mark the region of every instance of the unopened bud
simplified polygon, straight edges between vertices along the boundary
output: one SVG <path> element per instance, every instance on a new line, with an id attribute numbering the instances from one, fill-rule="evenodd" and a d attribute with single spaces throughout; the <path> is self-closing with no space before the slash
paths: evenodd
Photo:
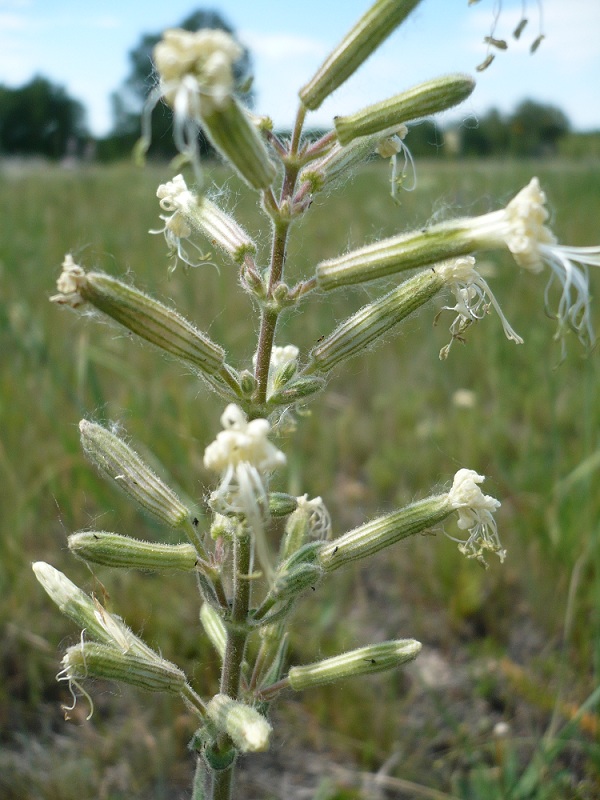
<path id="1" fill-rule="evenodd" d="M 278 612 L 267 616 L 268 612 L 277 604 L 285 608 L 295 600 L 301 592 L 310 586 L 315 586 L 323 576 L 323 567 L 319 560 L 319 553 L 323 542 L 310 542 L 294 552 L 284 561 L 280 565 L 274 576 L 270 590 L 261 604 L 254 614 L 254 619 L 258 622 L 271 622 L 279 616 Z"/>
<path id="2" fill-rule="evenodd" d="M 210 641 L 222 660 L 224 660 L 227 641 L 227 634 L 225 625 L 218 613 L 209 603 L 204 603 L 201 608 L 200 613 L 200 620 L 205 631 Z"/>
<path id="3" fill-rule="evenodd" d="M 467 98 L 475 88 L 475 82 L 467 75 L 450 75 L 426 82 L 414 87 L 407 91 L 361 110 L 352 115 L 336 117 L 334 121 L 338 138 L 342 145 L 346 145 L 357 137 L 372 135 L 394 126 L 440 112 L 458 104 Z"/>
<path id="4" fill-rule="evenodd" d="M 275 366 L 272 360 L 270 367 L 270 372 L 269 377 L 273 392 L 276 392 L 286 386 L 296 374 L 298 365 L 296 356 L 292 359 L 283 362 L 279 365 Z"/>
<path id="5" fill-rule="evenodd" d="M 73 620 L 88 636 L 113 648 L 117 647 L 124 652 L 129 651 L 143 657 L 153 659 L 159 657 L 143 641 L 136 636 L 118 616 L 109 613 L 96 600 L 89 597 L 63 574 L 45 562 L 35 562 L 32 566 L 37 579 L 50 597 L 64 614 Z"/>
<path id="6" fill-rule="evenodd" d="M 322 390 L 325 386 L 325 380 L 316 376 L 301 376 L 295 380 L 291 381 L 278 391 L 273 392 L 268 399 L 269 405 L 277 405 L 290 404 L 306 398 Z"/>
<path id="7" fill-rule="evenodd" d="M 285 532 L 280 549 L 282 561 L 289 558 L 310 540 L 325 540 L 331 537 L 331 519 L 328 511 L 321 497 L 317 497 L 309 500 L 307 495 L 304 496 L 297 498 L 297 508 L 290 516 L 286 524 Z"/>
<path id="8" fill-rule="evenodd" d="M 227 733 L 237 748 L 242 752 L 260 752 L 268 749 L 270 736 L 272 728 L 268 721 L 257 711 L 252 707 L 236 701 L 224 694 L 216 694 L 207 705 L 207 714 L 219 731 Z"/>
<path id="9" fill-rule="evenodd" d="M 304 105 L 311 110 L 319 108 L 323 101 L 348 79 L 379 46 L 404 20 L 420 0 L 377 0 L 361 18 L 324 62 L 311 80 L 298 92 Z"/>
<path id="10" fill-rule="evenodd" d="M 405 639 L 385 642 L 361 648 L 305 666 L 293 667 L 289 670 L 288 681 L 291 688 L 297 691 L 345 679 L 383 671 L 400 666 L 416 658 L 421 649 L 421 643 L 411 639 Z"/>
<path id="11" fill-rule="evenodd" d="M 436 263 L 471 253 L 478 245 L 475 237 L 469 230 L 466 220 L 459 220 L 454 223 L 443 223 L 423 230 L 388 238 L 332 259 L 321 262 L 316 269 L 317 282 L 320 289 L 330 290 L 345 286 L 369 281 L 396 274 L 400 272 Z"/>
<path id="12" fill-rule="evenodd" d="M 282 492 L 270 492 L 268 498 L 270 516 L 279 517 L 286 516 L 291 513 L 297 508 L 298 502 L 296 497 Z"/>
<path id="13" fill-rule="evenodd" d="M 246 182 L 255 189 L 264 189 L 269 187 L 275 178 L 276 170 L 261 136 L 245 111 L 241 108 L 233 97 L 228 97 L 221 106 L 202 116 L 202 126 L 212 144 L 235 168 Z"/>
<path id="14" fill-rule="evenodd" d="M 252 254 L 256 252 L 256 245 L 249 236 L 235 220 L 207 198 L 203 197 L 198 199 L 197 207 L 191 209 L 189 216 L 189 221 L 211 240 L 211 244 L 218 246 L 231 257 L 234 262 L 241 264 L 247 254 Z"/>
<path id="15" fill-rule="evenodd" d="M 176 528 L 185 524 L 191 517 L 190 511 L 170 488 L 143 462 L 139 455 L 117 436 L 98 424 L 83 419 L 80 423 L 81 440 L 83 448 L 90 460 L 106 475 L 117 482 L 122 489 L 145 509 L 171 527 Z"/>
<path id="16" fill-rule="evenodd" d="M 265 660 L 272 658 L 273 659 L 269 668 L 265 673 L 261 683 L 265 687 L 280 680 L 286 665 L 289 642 L 289 634 L 284 632 L 284 628 L 280 623 L 275 624 L 266 626 L 261 629 L 260 633 L 262 641 L 261 649 L 265 647 Z"/>
<path id="17" fill-rule="evenodd" d="M 358 137 L 347 145 L 342 145 L 337 141 L 324 156 L 306 165 L 299 174 L 297 184 L 308 183 L 313 193 L 324 189 L 338 179 L 351 173 L 355 167 L 364 161 L 376 151 L 382 142 L 396 136 L 402 136 L 406 134 L 406 126 L 396 126 L 372 136 Z"/>
<path id="18" fill-rule="evenodd" d="M 402 509 L 371 521 L 323 545 L 320 551 L 320 562 L 325 572 L 331 572 L 348 563 L 371 556 L 407 537 L 421 532 L 443 521 L 453 512 L 447 493 L 418 501 Z"/>
<path id="19" fill-rule="evenodd" d="M 253 375 L 247 370 L 245 370 L 240 373 L 239 377 L 239 381 L 240 389 L 242 393 L 245 397 L 250 397 L 256 389 L 256 380 Z"/>
<path id="20" fill-rule="evenodd" d="M 173 310 L 131 286 L 105 274 L 93 272 L 85 273 L 68 254 L 63 265 L 63 272 L 57 282 L 59 294 L 52 297 L 52 301 L 77 307 L 87 302 L 140 337 L 208 374 L 216 373 L 224 363 L 224 350 L 194 327 L 190 322 Z"/>
<path id="21" fill-rule="evenodd" d="M 326 372 L 332 369 L 341 362 L 361 352 L 405 318 L 426 303 L 445 285 L 443 278 L 433 269 L 417 274 L 387 294 L 362 308 L 338 326 L 336 330 L 317 344 L 309 355 L 310 359 L 308 368 Z"/>
<path id="22" fill-rule="evenodd" d="M 85 531 L 73 534 L 68 537 L 68 548 L 77 556 L 87 561 L 111 567 L 152 571 L 194 571 L 199 555 L 191 544 L 185 543 L 174 545 L 144 541 L 108 532 Z"/>
<path id="23" fill-rule="evenodd" d="M 64 614 L 74 621 L 81 629 L 85 629 L 90 637 L 106 643 L 114 643 L 114 638 L 110 636 L 98 617 L 97 608 L 91 598 L 86 594 L 61 572 L 45 562 L 34 562 L 32 567 L 37 579 L 52 600 Z"/>
<path id="24" fill-rule="evenodd" d="M 93 677 L 119 681 L 136 686 L 147 691 L 164 692 L 179 694 L 185 689 L 187 683 L 184 673 L 173 664 L 157 656 L 153 661 L 131 653 L 124 653 L 110 646 L 88 642 L 84 642 L 67 649 L 62 661 L 66 678 L 78 680 Z"/>

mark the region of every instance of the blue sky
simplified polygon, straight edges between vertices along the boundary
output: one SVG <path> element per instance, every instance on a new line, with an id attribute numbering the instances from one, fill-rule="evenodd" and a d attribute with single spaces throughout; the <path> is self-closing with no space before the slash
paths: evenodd
<path id="1" fill-rule="evenodd" d="M 215 8 L 222 13 L 254 55 L 257 112 L 269 114 L 277 125 L 289 125 L 295 113 L 297 89 L 306 82 L 333 46 L 369 6 L 369 0 L 212 0 L 86 0 L 0 0 L 0 83 L 16 87 L 40 73 L 64 87 L 87 107 L 89 125 L 96 135 L 106 134 L 111 126 L 110 93 L 118 87 L 128 73 L 127 52 L 137 44 L 142 33 L 153 33 L 175 25 L 198 8 Z M 335 113 L 347 113 L 438 75 L 457 71 L 477 74 L 477 89 L 459 112 L 465 118 L 482 114 L 492 105 L 509 112 L 522 98 L 529 97 L 561 107 L 578 130 L 600 129 L 600 0 L 543 0 L 543 28 L 546 38 L 533 57 L 527 48 L 539 33 L 540 15 L 537 0 L 526 0 L 528 24 L 518 44 L 510 36 L 521 15 L 522 0 L 504 0 L 495 35 L 510 41 L 508 51 L 500 52 L 488 70 L 478 75 L 473 69 L 487 55 L 483 39 L 490 31 L 499 0 L 482 0 L 469 8 L 466 0 L 424 0 L 405 22 L 347 84 L 340 89 L 308 120 L 316 125 L 327 125 Z"/>

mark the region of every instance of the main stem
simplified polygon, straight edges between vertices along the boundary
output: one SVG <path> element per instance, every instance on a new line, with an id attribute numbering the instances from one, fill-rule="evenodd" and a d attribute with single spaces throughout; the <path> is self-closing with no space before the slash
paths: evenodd
<path id="1" fill-rule="evenodd" d="M 275 290 L 282 280 L 285 261 L 287 239 L 291 218 L 289 207 L 283 212 L 284 205 L 290 201 L 295 187 L 298 171 L 297 157 L 306 110 L 302 104 L 298 111 L 287 161 L 279 201 L 276 200 L 271 190 L 264 191 L 263 200 L 273 219 L 273 234 L 267 296 L 262 312 L 257 349 L 255 374 L 257 388 L 253 399 L 259 407 L 266 403 L 269 368 L 279 313 L 274 296 Z M 221 676 L 220 692 L 238 700 L 248 634 L 247 622 L 250 605 L 251 584 L 250 573 L 252 558 L 252 541 L 250 535 L 240 533 L 234 540 L 233 587 L 233 600 L 230 620 L 227 626 L 227 641 Z M 231 800 L 235 765 L 234 761 L 228 768 L 213 772 L 210 800 Z M 218 744 L 227 748 L 226 736 Z"/>
<path id="2" fill-rule="evenodd" d="M 221 676 L 220 692 L 234 699 L 238 699 L 242 670 L 248 635 L 246 624 L 250 605 L 251 582 L 249 575 L 251 564 L 252 542 L 250 536 L 242 532 L 234 538 L 233 583 L 234 591 L 230 621 L 227 627 L 227 641 Z M 223 770 L 214 771 L 210 796 L 211 800 L 231 800 L 235 765 L 235 761 Z M 227 747 L 226 737 L 222 737 L 221 746 Z"/>
<path id="3" fill-rule="evenodd" d="M 263 308 L 258 341 L 255 374 L 257 385 L 254 399 L 257 404 L 263 405 L 266 401 L 268 378 L 271 355 L 274 342 L 278 318 L 280 312 L 274 303 L 274 291 L 282 280 L 286 254 L 286 245 L 291 219 L 289 207 L 282 213 L 285 204 L 291 200 L 295 186 L 298 173 L 298 166 L 296 162 L 306 110 L 302 104 L 298 111 L 292 136 L 288 158 L 285 164 L 285 172 L 279 202 L 276 201 L 271 191 L 266 191 L 264 197 L 265 205 L 270 211 L 273 221 L 273 236 L 266 303 Z"/>

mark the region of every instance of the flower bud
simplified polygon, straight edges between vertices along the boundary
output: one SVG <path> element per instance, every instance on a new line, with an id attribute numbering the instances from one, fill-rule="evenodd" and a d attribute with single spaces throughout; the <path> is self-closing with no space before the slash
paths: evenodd
<path id="1" fill-rule="evenodd" d="M 331 572 L 352 561 L 369 557 L 407 537 L 425 530 L 440 523 L 453 512 L 447 493 L 418 501 L 404 508 L 373 520 L 323 545 L 319 555 L 320 562 L 325 572 Z"/>
<path id="2" fill-rule="evenodd" d="M 197 224 L 198 228 L 210 239 L 212 244 L 216 244 L 231 257 L 234 262 L 241 264 L 247 254 L 252 254 L 256 252 L 256 245 L 249 236 L 236 221 L 205 197 L 199 199 L 197 212 L 192 217 L 191 222 Z"/>
<path id="3" fill-rule="evenodd" d="M 275 391 L 269 396 L 268 401 L 269 405 L 279 405 L 290 404 L 306 398 L 322 390 L 325 386 L 325 382 L 322 378 L 315 376 L 301 376 L 295 380 L 288 382 L 282 389 Z"/>
<path id="4" fill-rule="evenodd" d="M 280 609 L 290 607 L 292 603 L 302 591 L 310 586 L 315 586 L 320 580 L 323 574 L 323 567 L 319 561 L 319 552 L 322 546 L 322 541 L 307 543 L 294 552 L 284 561 L 280 564 L 273 578 L 271 588 L 261 604 L 254 614 L 254 618 L 258 624 L 269 623 L 278 618 L 279 613 L 267 615 L 276 604 L 280 604 Z"/>
<path id="5" fill-rule="evenodd" d="M 276 175 L 276 169 L 270 158 L 265 144 L 256 128 L 246 113 L 233 97 L 229 97 L 221 106 L 202 116 L 202 126 L 209 139 L 217 151 L 234 166 L 240 175 L 253 189 L 265 189 L 271 185 Z"/>
<path id="6" fill-rule="evenodd" d="M 265 648 L 265 662 L 272 658 L 271 664 L 261 680 L 261 686 L 267 686 L 280 680 L 285 668 L 289 646 L 289 634 L 284 631 L 284 625 L 277 623 L 276 624 L 263 626 L 260 631 L 260 635 L 262 640 L 261 649 Z"/>
<path id="7" fill-rule="evenodd" d="M 176 528 L 185 524 L 191 517 L 189 509 L 182 503 L 174 492 L 161 480 L 123 440 L 100 425 L 82 419 L 80 423 L 81 441 L 85 453 L 100 470 L 110 478 L 118 482 L 119 486 L 146 510 L 171 527 Z"/>
<path id="8" fill-rule="evenodd" d="M 338 326 L 336 330 L 317 344 L 310 353 L 308 368 L 327 372 L 343 361 L 363 351 L 376 340 L 432 298 L 445 284 L 443 277 L 434 270 L 427 270 L 416 275 L 382 297 L 366 305 Z"/>
<path id="9" fill-rule="evenodd" d="M 416 658 L 421 649 L 421 643 L 411 639 L 389 641 L 361 648 L 305 666 L 293 667 L 289 670 L 288 681 L 291 688 L 296 691 L 326 684 L 346 678 L 359 676 L 382 671 L 400 666 Z"/>
<path id="10" fill-rule="evenodd" d="M 286 524 L 285 533 L 281 543 L 280 551 L 282 562 L 289 558 L 311 539 L 324 540 L 330 538 L 331 532 L 331 519 L 328 511 L 321 497 L 317 497 L 309 500 L 307 494 L 297 498 L 297 508 L 290 516 Z"/>
<path id="11" fill-rule="evenodd" d="M 84 642 L 67 649 L 62 661 L 66 678 L 78 680 L 93 677 L 119 681 L 136 686 L 147 691 L 164 692 L 179 694 L 185 689 L 187 683 L 184 673 L 173 664 L 157 656 L 154 660 L 130 653 L 124 653 L 111 646 L 89 642 Z"/>
<path id="12" fill-rule="evenodd" d="M 323 101 L 353 74 L 379 46 L 404 20 L 420 0 L 377 0 L 361 18 L 324 62 L 311 80 L 298 92 L 305 107 L 311 110 L 319 108 Z"/>
<path id="13" fill-rule="evenodd" d="M 316 269 L 318 287 L 326 291 L 349 285 L 365 282 L 468 254 L 478 248 L 475 239 L 469 232 L 465 220 L 459 220 L 454 223 L 445 223 L 426 229 L 381 240 L 338 257 L 321 262 Z"/>
<path id="14" fill-rule="evenodd" d="M 298 178 L 298 184 L 308 183 L 312 193 L 322 190 L 346 174 L 350 173 L 356 166 L 364 161 L 376 151 L 381 142 L 399 133 L 399 127 L 395 126 L 372 136 L 358 137 L 349 144 L 344 146 L 337 141 L 326 154 L 320 158 L 307 164 L 300 172 Z M 400 125 L 400 133 L 406 133 L 406 127 Z"/>
<path id="15" fill-rule="evenodd" d="M 268 749 L 270 736 L 272 728 L 268 721 L 252 707 L 232 699 L 224 694 L 216 694 L 207 705 L 207 715 L 220 731 L 227 733 L 237 748 L 242 752 L 260 752 Z"/>
<path id="16" fill-rule="evenodd" d="M 458 104 L 467 98 L 475 87 L 474 81 L 467 75 L 451 75 L 435 79 L 416 86 L 407 91 L 378 103 L 364 108 L 352 115 L 336 117 L 334 121 L 337 135 L 341 144 L 346 145 L 356 138 L 375 134 L 393 126 L 440 112 Z"/>
<path id="17" fill-rule="evenodd" d="M 280 492 L 272 492 L 268 494 L 269 512 L 270 516 L 279 517 L 286 516 L 292 513 L 297 508 L 298 504 L 297 498 L 286 493 Z"/>
<path id="18" fill-rule="evenodd" d="M 37 579 L 50 597 L 64 614 L 70 618 L 92 638 L 113 648 L 117 647 L 123 651 L 129 651 L 145 658 L 156 659 L 157 655 L 125 625 L 121 618 L 106 611 L 96 600 L 89 597 L 63 574 L 45 562 L 35 562 L 32 566 Z"/>
<path id="19" fill-rule="evenodd" d="M 297 348 L 293 348 L 296 350 L 296 356 L 293 358 L 278 365 L 274 365 L 272 357 L 269 372 L 269 382 L 271 386 L 271 394 L 280 390 L 290 382 L 296 373 L 298 368 L 297 355 Z"/>
<path id="20" fill-rule="evenodd" d="M 204 603 L 201 608 L 200 613 L 200 620 L 206 634 L 222 660 L 224 659 L 225 655 L 227 640 L 227 635 L 226 628 L 221 618 L 215 609 L 208 603 Z"/>
<path id="21" fill-rule="evenodd" d="M 81 629 L 85 629 L 89 636 L 102 642 L 114 644 L 114 638 L 110 636 L 98 617 L 96 606 L 90 597 L 86 594 L 61 572 L 45 562 L 34 562 L 32 567 L 37 579 L 52 600 L 64 614 L 73 620 Z"/>
<path id="22" fill-rule="evenodd" d="M 77 556 L 87 561 L 107 566 L 122 568 L 164 572 L 169 571 L 194 571 L 199 556 L 194 547 L 187 543 L 173 545 L 144 541 L 108 532 L 85 532 L 74 533 L 68 537 L 68 548 Z"/>
<path id="23" fill-rule="evenodd" d="M 71 256 L 67 255 L 63 264 L 63 272 L 57 282 L 59 293 L 50 299 L 54 302 L 69 305 L 76 308 L 86 301 L 140 337 L 208 374 L 213 374 L 220 369 L 224 361 L 224 350 L 199 331 L 187 320 L 172 309 L 134 288 L 110 276 L 95 272 L 85 273 L 83 269 L 74 263 Z"/>

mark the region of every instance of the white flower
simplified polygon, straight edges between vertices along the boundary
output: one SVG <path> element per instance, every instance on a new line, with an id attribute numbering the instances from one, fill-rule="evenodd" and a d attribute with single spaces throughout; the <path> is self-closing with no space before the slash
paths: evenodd
<path id="1" fill-rule="evenodd" d="M 216 440 L 205 449 L 204 464 L 209 469 L 220 472 L 242 464 L 247 464 L 256 469 L 262 476 L 286 463 L 285 455 L 266 439 L 271 427 L 266 419 L 256 419 L 249 421 L 243 411 L 234 404 L 229 404 L 220 419 L 224 429 L 217 435 Z"/>
<path id="2" fill-rule="evenodd" d="M 267 576 L 273 574 L 264 531 L 264 519 L 268 512 L 267 482 L 269 474 L 278 467 L 286 463 L 285 455 L 267 439 L 271 427 L 267 419 L 256 419 L 249 421 L 243 411 L 234 404 L 229 404 L 220 419 L 224 430 L 218 433 L 216 439 L 205 449 L 204 464 L 207 469 L 220 473 L 221 479 L 219 487 L 211 494 L 210 505 L 216 512 L 224 514 L 242 514 L 254 534 L 258 557 Z"/>
<path id="3" fill-rule="evenodd" d="M 450 327 L 452 338 L 449 344 L 440 350 L 440 358 L 445 359 L 448 355 L 451 346 L 455 339 L 461 340 L 464 333 L 472 323 L 483 318 L 489 311 L 490 305 L 494 307 L 501 320 L 506 337 L 518 344 L 522 344 L 523 340 L 511 327 L 500 307 L 488 284 L 475 269 L 475 259 L 469 256 L 445 263 L 435 268 L 442 277 L 455 297 L 457 303 L 453 306 L 444 306 L 441 310 L 455 311 L 457 315 Z"/>
<path id="4" fill-rule="evenodd" d="M 172 272 L 176 269 L 178 259 L 190 266 L 195 267 L 208 263 L 209 254 L 202 253 L 201 249 L 189 239 L 192 233 L 192 229 L 186 218 L 197 203 L 195 195 L 188 188 L 182 174 L 174 177 L 172 181 L 159 185 L 156 193 L 161 207 L 165 211 L 169 212 L 170 216 L 160 215 L 165 224 L 162 229 L 149 231 L 153 234 L 163 233 L 169 249 L 173 254 L 173 258 L 168 272 Z M 186 244 L 198 252 L 198 256 L 192 256 L 181 240 L 186 240 Z"/>
<path id="5" fill-rule="evenodd" d="M 600 247 L 571 247 L 558 244 L 555 236 L 545 224 L 548 219 L 545 194 L 541 189 L 537 178 L 533 178 L 510 202 L 505 209 L 487 214 L 472 220 L 472 227 L 485 243 L 504 243 L 520 266 L 534 273 L 541 272 L 545 263 L 552 269 L 551 280 L 546 290 L 546 305 L 548 309 L 549 288 L 554 279 L 558 280 L 562 290 L 557 310 L 552 313 L 558 321 L 557 338 L 562 338 L 568 328 L 573 330 L 583 344 L 590 345 L 594 343 L 594 337 L 589 308 L 590 297 L 587 265 L 600 266 Z"/>
<path id="6" fill-rule="evenodd" d="M 278 369 L 297 359 L 300 350 L 294 345 L 286 345 L 284 346 L 274 346 L 271 355 L 270 364 L 272 369 Z"/>
<path id="7" fill-rule="evenodd" d="M 297 498 L 298 508 L 308 516 L 308 529 L 311 537 L 318 540 L 327 540 L 331 539 L 332 529 L 331 516 L 321 497 L 319 496 L 309 500 L 306 494 Z"/>
<path id="8" fill-rule="evenodd" d="M 408 128 L 405 124 L 401 124 L 394 133 L 386 136 L 380 140 L 376 147 L 376 152 L 383 158 L 390 158 L 391 168 L 391 174 L 390 178 L 391 190 L 391 196 L 396 202 L 397 196 L 397 189 L 402 187 L 406 191 L 413 191 L 416 187 L 416 171 L 414 161 L 411 153 L 403 141 L 408 132 Z M 407 167 L 409 163 L 413 174 L 412 186 L 408 187 L 404 185 L 406 177 Z M 400 152 L 404 157 L 402 167 L 398 170 L 398 159 L 397 157 Z"/>
<path id="9" fill-rule="evenodd" d="M 284 346 L 274 346 L 271 352 L 267 385 L 267 399 L 277 389 L 282 387 L 278 384 L 283 376 L 284 384 L 291 376 L 287 368 L 292 367 L 291 372 L 295 371 L 293 366 L 297 363 L 299 353 L 299 349 L 294 345 L 289 344 Z M 253 367 L 256 368 L 257 360 L 257 354 L 255 353 L 252 358 Z"/>
<path id="10" fill-rule="evenodd" d="M 502 547 L 498 536 L 497 527 L 493 514 L 501 504 L 498 500 L 488 495 L 484 495 L 479 487 L 485 478 L 474 471 L 469 469 L 460 469 L 455 475 L 452 488 L 448 494 L 448 500 L 450 504 L 458 513 L 458 525 L 459 529 L 468 531 L 470 537 L 465 541 L 460 541 L 459 550 L 469 558 L 475 558 L 484 564 L 483 553 L 489 551 L 496 553 L 502 562 L 507 554 Z"/>
<path id="11" fill-rule="evenodd" d="M 172 108 L 174 113 L 174 141 L 179 152 L 187 156 L 198 171 L 198 137 L 202 116 L 221 108 L 232 95 L 235 83 L 233 65 L 243 54 L 242 48 L 229 34 L 222 30 L 204 29 L 193 32 L 177 29 L 172 29 L 165 32 L 162 39 L 154 48 L 154 60 L 159 76 L 159 83 L 150 94 L 145 106 L 142 121 L 141 151 L 146 152 L 151 138 L 150 118 L 154 108 L 162 96 Z"/>
<path id="12" fill-rule="evenodd" d="M 533 178 L 508 204 L 503 213 L 506 227 L 505 242 L 508 248 L 519 265 L 535 273 L 542 271 L 544 258 L 541 246 L 555 244 L 556 240 L 549 228 L 544 225 L 549 216 L 546 206 L 546 195 L 541 189 L 537 178 Z"/>
<path id="13" fill-rule="evenodd" d="M 199 113 L 209 113 L 215 107 L 219 107 L 232 94 L 234 87 L 233 65 L 243 55 L 243 49 L 226 31 L 215 29 L 203 29 L 193 32 L 177 29 L 165 31 L 162 39 L 154 49 L 154 59 L 160 79 L 161 93 L 177 113 L 192 117 Z"/>
<path id="14" fill-rule="evenodd" d="M 71 254 L 66 254 L 62 266 L 62 271 L 57 281 L 57 287 L 59 294 L 51 297 L 50 300 L 60 304 L 65 304 L 75 308 L 85 303 L 85 301 L 80 292 L 82 282 L 85 277 L 85 270 L 75 263 Z"/>

